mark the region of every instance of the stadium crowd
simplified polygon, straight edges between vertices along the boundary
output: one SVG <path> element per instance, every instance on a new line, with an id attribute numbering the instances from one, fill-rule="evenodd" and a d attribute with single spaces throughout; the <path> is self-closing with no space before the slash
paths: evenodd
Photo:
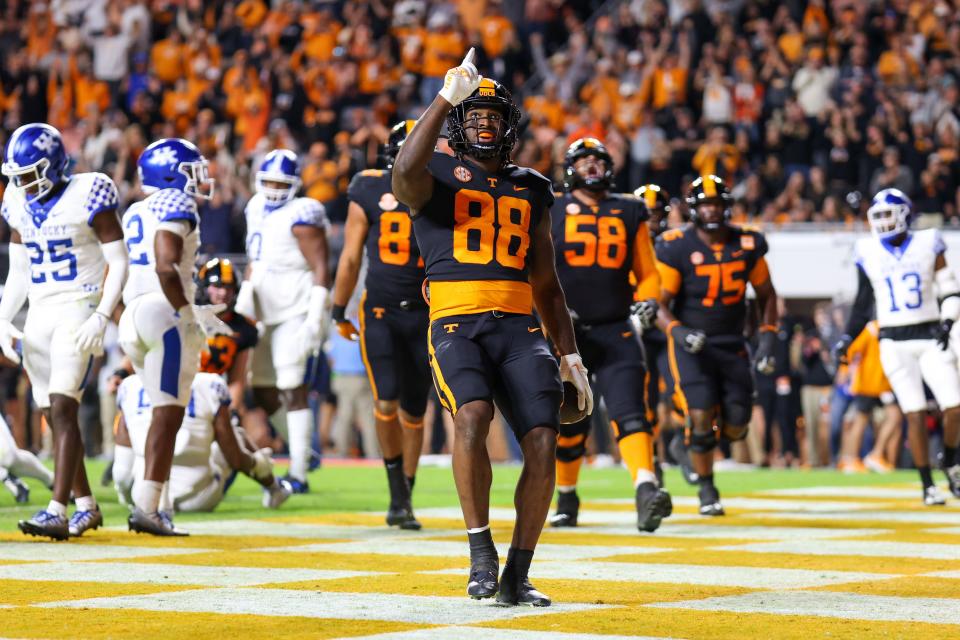
<path id="1" fill-rule="evenodd" d="M 477 47 L 480 69 L 488 69 L 521 99 L 527 121 L 515 158 L 560 182 L 564 152 L 571 141 L 587 135 L 602 139 L 615 158 L 619 190 L 630 191 L 644 182 L 656 182 L 676 196 L 695 174 L 715 173 L 733 185 L 736 220 L 775 225 L 787 222 L 854 222 L 875 191 L 894 186 L 911 195 L 919 212 L 941 215 L 946 225 L 960 225 L 960 11 L 947 0 L 854 1 L 634 0 L 621 1 L 375 0 L 236 2 L 97 0 L 38 2 L 0 1 L 0 143 L 22 122 L 48 122 L 60 129 L 78 171 L 103 171 L 115 179 L 124 203 L 137 195 L 136 160 L 148 141 L 171 135 L 192 139 L 212 162 L 218 192 L 200 211 L 204 254 L 243 253 L 243 206 L 252 193 L 252 169 L 269 149 L 286 147 L 302 154 L 304 194 L 324 203 L 333 222 L 334 249 L 346 214 L 346 189 L 352 174 L 377 163 L 379 149 L 394 121 L 418 114 L 468 47 Z M 825 306 L 809 318 L 784 317 L 782 370 L 759 383 L 763 413 L 782 428 L 762 446 L 754 462 L 790 463 L 801 458 L 796 425 L 843 425 L 843 418 L 828 420 L 832 397 L 843 396 L 828 349 L 842 325 Z M 826 464 L 837 457 L 838 436 L 828 449 L 814 447 L 802 456 L 805 464 Z M 23 397 L 22 380 L 8 375 L 7 398 Z"/>

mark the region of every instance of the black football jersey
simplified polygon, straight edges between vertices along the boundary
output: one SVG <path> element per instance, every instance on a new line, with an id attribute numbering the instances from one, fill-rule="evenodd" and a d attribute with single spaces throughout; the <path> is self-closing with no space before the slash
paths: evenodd
<path id="1" fill-rule="evenodd" d="M 531 248 L 531 235 L 554 199 L 549 181 L 535 170 L 509 165 L 493 174 L 474 164 L 436 151 L 427 168 L 435 179 L 432 197 L 417 213 L 414 222 L 417 240 L 424 258 L 427 276 L 430 281 L 504 280 L 527 282 Z"/>
<path id="2" fill-rule="evenodd" d="M 201 364 L 200 371 L 208 373 L 223 374 L 229 372 L 235 361 L 237 354 L 246 349 L 253 348 L 257 344 L 259 336 L 255 324 L 248 318 L 236 312 L 232 312 L 221 319 L 234 331 L 231 335 L 221 334 L 210 336 L 207 340 L 208 351 L 201 352 Z"/>
<path id="3" fill-rule="evenodd" d="M 625 319 L 634 300 L 635 285 L 631 280 L 631 273 L 636 268 L 638 247 L 650 253 L 649 231 L 644 223 L 648 216 L 636 199 L 611 195 L 595 206 L 588 205 L 569 193 L 558 198 L 551 209 L 552 231 L 558 275 L 569 307 L 585 324 L 597 324 Z M 653 268 L 653 260 L 648 258 L 646 268 Z"/>
<path id="4" fill-rule="evenodd" d="M 398 201 L 392 192 L 390 171 L 381 170 L 365 170 L 355 175 L 348 186 L 348 197 L 351 202 L 355 202 L 364 210 L 369 226 L 365 245 L 368 260 L 365 288 L 376 300 L 420 300 L 421 288 L 425 276 L 424 265 L 414 233 L 408 207 Z"/>
<path id="5" fill-rule="evenodd" d="M 742 335 L 745 327 L 746 311 L 746 288 L 756 266 L 767 252 L 768 247 L 764 236 L 758 232 L 732 226 L 727 242 L 721 245 L 707 245 L 700 239 L 694 226 L 689 224 L 685 228 L 667 231 L 659 237 L 655 246 L 657 260 L 664 266 L 661 270 L 663 288 L 674 294 L 673 313 L 683 325 L 704 331 L 708 336 Z"/>

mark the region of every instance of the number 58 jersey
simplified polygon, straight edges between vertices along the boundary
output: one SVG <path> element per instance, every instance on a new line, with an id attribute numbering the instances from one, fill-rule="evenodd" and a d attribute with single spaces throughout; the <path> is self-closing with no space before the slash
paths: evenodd
<path id="1" fill-rule="evenodd" d="M 30 258 L 31 272 L 28 296 L 31 305 L 82 302 L 96 304 L 100 297 L 102 282 L 106 267 L 99 241 L 91 225 L 96 214 L 117 208 L 118 198 L 116 186 L 109 177 L 101 173 L 80 173 L 72 176 L 63 188 L 40 203 L 27 204 L 17 188 L 9 187 L 4 192 L 0 213 L 11 227 L 18 232 Z"/>
<path id="2" fill-rule="evenodd" d="M 876 317 L 881 328 L 913 325 L 938 321 L 940 316 L 938 300 L 934 290 L 936 257 L 947 250 L 939 229 L 927 229 L 910 233 L 900 246 L 895 246 L 873 237 L 860 238 L 855 245 L 856 264 L 869 279 L 873 289 L 876 306 Z"/>
<path id="3" fill-rule="evenodd" d="M 391 172 L 383 170 L 365 170 L 355 175 L 348 186 L 348 200 L 356 203 L 363 209 L 369 225 L 365 246 L 368 258 L 368 265 L 365 287 L 371 299 L 385 302 L 407 300 L 418 300 L 421 296 L 421 286 L 425 277 L 424 265 L 413 230 L 408 207 L 398 201 L 392 192 Z"/>

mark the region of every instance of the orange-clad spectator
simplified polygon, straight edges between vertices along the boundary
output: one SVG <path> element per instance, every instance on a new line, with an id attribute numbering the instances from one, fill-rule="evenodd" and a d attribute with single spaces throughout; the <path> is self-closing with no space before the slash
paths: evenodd
<path id="1" fill-rule="evenodd" d="M 474 26 L 480 23 L 488 8 L 493 5 L 495 0 L 456 0 L 457 11 L 459 15 L 461 24 L 465 25 L 469 28 L 474 28 Z"/>
<path id="2" fill-rule="evenodd" d="M 358 78 L 358 92 L 364 95 L 378 95 L 386 91 L 388 84 L 394 82 L 397 78 L 394 73 L 395 67 L 386 55 L 380 53 L 373 57 L 363 60 L 359 63 L 357 72 Z"/>
<path id="3" fill-rule="evenodd" d="M 337 39 L 342 28 L 341 24 L 333 19 L 328 8 L 304 17 L 302 21 L 304 28 L 303 38 L 305 54 L 310 58 L 321 61 L 328 61 L 333 57 L 333 52 L 337 45 Z"/>
<path id="4" fill-rule="evenodd" d="M 267 4 L 259 0 L 243 0 L 236 8 L 235 13 L 241 24 L 246 30 L 251 31 L 255 29 L 261 25 L 267 17 L 268 9 Z"/>
<path id="5" fill-rule="evenodd" d="M 562 131 L 567 115 L 563 105 L 558 97 L 556 83 L 549 81 L 544 83 L 544 91 L 542 95 L 529 95 L 524 102 L 524 111 L 532 116 L 536 116 L 543 119 L 546 125 L 555 131 Z"/>
<path id="6" fill-rule="evenodd" d="M 316 142 L 311 146 L 302 170 L 301 175 L 305 195 L 321 202 L 329 202 L 335 199 L 338 194 L 337 182 L 339 173 L 337 163 L 329 157 L 329 150 L 327 145 L 321 142 Z"/>
<path id="7" fill-rule="evenodd" d="M 739 125 L 748 124 L 754 124 L 758 122 L 762 113 L 765 90 L 763 83 L 757 81 L 754 67 L 747 58 L 739 58 L 735 66 L 737 76 L 733 89 L 734 123 Z"/>
<path id="8" fill-rule="evenodd" d="M 423 49 L 427 33 L 426 29 L 421 25 L 414 23 L 407 26 L 393 28 L 391 34 L 399 42 L 400 62 L 405 71 L 420 74 L 423 64 Z"/>
<path id="9" fill-rule="evenodd" d="M 796 22 L 788 18 L 785 22 L 784 33 L 777 39 L 777 45 L 786 60 L 791 64 L 799 63 L 803 55 L 805 43 L 804 35 L 800 30 Z"/>
<path id="10" fill-rule="evenodd" d="M 718 126 L 711 129 L 706 140 L 699 148 L 695 154 L 691 164 L 694 169 L 701 175 L 716 175 L 721 177 L 729 183 L 740 166 L 741 158 L 738 149 L 727 141 L 727 131 L 722 127 Z"/>
<path id="11" fill-rule="evenodd" d="M 151 51 L 151 66 L 154 74 L 165 84 L 173 84 L 186 73 L 186 49 L 181 35 L 178 30 L 172 29 L 168 38 L 156 42 Z"/>
<path id="12" fill-rule="evenodd" d="M 187 79 L 180 78 L 172 90 L 168 90 L 164 95 L 161 107 L 161 114 L 166 121 L 173 122 L 178 134 L 183 135 L 190 126 L 197 114 L 196 96 L 191 93 Z"/>
<path id="13" fill-rule="evenodd" d="M 807 6 L 803 15 L 802 24 L 803 30 L 806 31 L 814 25 L 821 33 L 828 33 L 830 28 L 830 23 L 824 7 L 824 0 L 812 0 Z"/>
<path id="14" fill-rule="evenodd" d="M 480 21 L 480 30 L 481 44 L 488 57 L 493 58 L 499 57 L 503 53 L 513 34 L 514 27 L 511 21 L 503 15 L 501 6 L 499 2 L 492 2 L 487 5 L 485 13 Z M 465 18 L 461 11 L 461 19 L 463 24 L 472 25 L 477 23 Z"/>
<path id="15" fill-rule="evenodd" d="M 332 71 L 328 65 L 324 63 L 314 63 L 303 73 L 303 87 L 309 101 L 313 104 L 318 106 L 323 104 L 326 96 L 329 96 L 335 85 L 335 79 Z"/>
<path id="16" fill-rule="evenodd" d="M 588 137 L 592 137 L 605 142 L 607 132 L 606 128 L 600 120 L 595 117 L 589 107 L 581 106 L 578 118 L 574 125 L 574 127 L 567 136 L 566 145 L 568 146 L 578 139 Z"/>
<path id="17" fill-rule="evenodd" d="M 617 110 L 621 99 L 619 91 L 620 83 L 620 78 L 614 74 L 613 64 L 611 60 L 604 58 L 597 62 L 594 77 L 584 85 L 580 92 L 580 98 L 582 102 L 586 103 L 597 117 L 605 121 Z"/>
<path id="18" fill-rule="evenodd" d="M 902 86 L 910 83 L 919 74 L 919 67 L 917 62 L 906 48 L 904 39 L 898 34 L 890 34 L 890 48 L 881 54 L 877 63 L 877 75 L 888 85 Z"/>
<path id="19" fill-rule="evenodd" d="M 26 52 L 31 65 L 34 65 L 51 52 L 56 38 L 57 30 L 47 10 L 39 9 L 32 10 L 28 19 Z M 39 7 L 44 5 L 35 5 Z"/>
<path id="20" fill-rule="evenodd" d="M 464 39 L 461 33 L 455 30 L 452 20 L 448 15 L 441 13 L 435 13 L 428 22 L 428 31 L 426 35 L 424 49 L 423 75 L 432 78 L 442 78 L 447 70 L 458 65 L 462 59 L 466 50 Z"/>
<path id="21" fill-rule="evenodd" d="M 236 122 L 235 132 L 242 137 L 241 149 L 245 152 L 252 152 L 259 141 L 267 132 L 270 116 L 269 104 L 266 93 L 258 90 L 247 94 L 244 98 L 242 111 Z"/>
<path id="22" fill-rule="evenodd" d="M 260 34 L 266 36 L 272 48 L 279 47 L 281 37 L 283 30 L 293 22 L 296 4 L 293 2 L 284 2 L 281 7 L 270 10 L 259 30 Z"/>
<path id="23" fill-rule="evenodd" d="M 671 34 L 669 30 L 661 34 L 658 46 L 652 57 L 650 70 L 641 90 L 643 103 L 649 103 L 656 111 L 685 104 L 687 98 L 686 91 L 691 57 L 690 46 L 686 33 L 681 33 L 677 40 L 678 48 L 677 54 L 670 51 Z"/>
<path id="24" fill-rule="evenodd" d="M 72 124 L 73 98 L 73 88 L 68 76 L 64 71 L 60 60 L 56 60 L 51 68 L 47 84 L 48 116 L 48 123 L 61 130 Z"/>
<path id="25" fill-rule="evenodd" d="M 71 59 L 71 72 L 74 95 L 75 114 L 78 120 L 91 116 L 94 112 L 102 113 L 109 107 L 111 100 L 109 86 L 104 82 L 96 80 L 92 74 L 91 62 L 87 54 L 77 59 Z"/>

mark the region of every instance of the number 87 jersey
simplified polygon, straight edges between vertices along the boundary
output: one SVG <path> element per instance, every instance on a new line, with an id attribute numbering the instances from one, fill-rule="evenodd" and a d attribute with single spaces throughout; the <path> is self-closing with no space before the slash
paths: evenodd
<path id="1" fill-rule="evenodd" d="M 907 326 L 940 321 L 939 303 L 934 290 L 935 282 L 935 264 L 937 256 L 945 252 L 946 247 L 938 229 L 927 229 L 910 233 L 901 245 L 896 246 L 873 237 L 859 239 L 855 245 L 856 265 L 870 281 L 876 304 L 876 317 L 881 328 Z"/>

